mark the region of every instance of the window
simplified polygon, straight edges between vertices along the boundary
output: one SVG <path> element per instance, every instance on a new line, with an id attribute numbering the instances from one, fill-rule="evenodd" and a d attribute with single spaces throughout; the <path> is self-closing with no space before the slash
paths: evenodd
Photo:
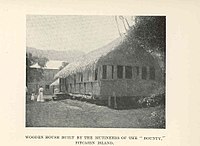
<path id="1" fill-rule="evenodd" d="M 70 92 L 72 92 L 72 84 L 70 82 Z"/>
<path id="2" fill-rule="evenodd" d="M 86 80 L 87 81 L 89 81 L 90 73 L 89 69 L 86 73 L 87 73 Z"/>
<path id="3" fill-rule="evenodd" d="M 102 79 L 106 79 L 107 77 L 107 66 L 105 65 L 103 65 L 103 70 Z"/>
<path id="4" fill-rule="evenodd" d="M 149 77 L 151 80 L 155 80 L 155 68 L 154 67 L 150 67 L 149 73 L 150 71 L 150 77 Z"/>
<path id="5" fill-rule="evenodd" d="M 142 67 L 142 79 L 146 80 L 147 78 L 147 68 L 146 67 Z"/>
<path id="6" fill-rule="evenodd" d="M 91 90 L 93 93 L 93 82 L 91 82 Z"/>
<path id="7" fill-rule="evenodd" d="M 83 82 L 83 73 L 80 73 L 80 82 Z"/>
<path id="8" fill-rule="evenodd" d="M 125 66 L 125 78 L 127 79 L 131 79 L 132 77 L 132 67 L 130 66 Z"/>
<path id="9" fill-rule="evenodd" d="M 112 80 L 114 77 L 114 66 L 112 66 Z"/>
<path id="10" fill-rule="evenodd" d="M 86 83 L 84 83 L 84 93 L 86 93 Z"/>
<path id="11" fill-rule="evenodd" d="M 76 84 L 76 74 L 74 74 L 74 84 Z"/>
<path id="12" fill-rule="evenodd" d="M 76 84 L 74 84 L 74 88 L 73 92 L 75 93 L 77 91 L 76 86 Z"/>
<path id="13" fill-rule="evenodd" d="M 95 71 L 95 80 L 97 80 L 98 76 L 98 68 L 96 68 Z"/>
<path id="14" fill-rule="evenodd" d="M 67 92 L 68 90 L 68 81 L 66 77 L 65 79 L 65 88 Z"/>
<path id="15" fill-rule="evenodd" d="M 65 79 L 64 78 L 60 78 L 60 84 L 63 85 L 65 84 Z"/>
<path id="16" fill-rule="evenodd" d="M 123 66 L 118 65 L 117 68 L 117 77 L 120 79 L 124 78 L 123 77 Z"/>
<path id="17" fill-rule="evenodd" d="M 59 85 L 60 91 L 63 91 L 64 85 L 65 87 L 65 78 L 59 78 L 59 82 L 60 84 Z"/>
<path id="18" fill-rule="evenodd" d="M 136 74 L 138 77 L 139 73 L 139 66 L 136 66 Z"/>
<path id="19" fill-rule="evenodd" d="M 50 86 L 49 85 L 45 85 L 45 89 L 48 90 Z"/>
<path id="20" fill-rule="evenodd" d="M 81 83 L 79 83 L 79 94 L 81 91 Z"/>

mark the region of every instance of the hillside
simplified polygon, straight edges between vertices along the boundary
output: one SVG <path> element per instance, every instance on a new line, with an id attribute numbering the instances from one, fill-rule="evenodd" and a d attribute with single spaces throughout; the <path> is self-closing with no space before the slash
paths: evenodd
<path id="1" fill-rule="evenodd" d="M 46 57 L 50 60 L 58 60 L 63 61 L 70 62 L 74 61 L 74 59 L 78 58 L 85 54 L 84 52 L 76 50 L 63 51 L 49 50 L 42 50 L 30 47 L 26 47 L 26 51 L 30 53 L 32 53 L 33 56 L 41 56 Z"/>

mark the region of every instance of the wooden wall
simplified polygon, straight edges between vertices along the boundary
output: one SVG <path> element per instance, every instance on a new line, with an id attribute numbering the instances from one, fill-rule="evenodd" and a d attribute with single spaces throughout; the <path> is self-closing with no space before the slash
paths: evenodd
<path id="1" fill-rule="evenodd" d="M 87 94 L 92 94 L 92 95 L 105 97 L 112 96 L 147 96 L 153 93 L 161 86 L 164 86 L 164 81 L 163 81 L 161 69 L 159 65 L 151 55 L 141 49 L 127 48 L 120 48 L 116 49 L 100 59 L 96 65 L 96 68 L 98 68 L 98 77 L 95 81 L 95 67 L 91 67 L 90 69 L 87 69 L 80 73 L 76 73 L 76 76 L 72 75 L 67 78 L 68 92 L 74 93 Z M 132 75 L 131 79 L 125 79 L 125 66 L 131 66 L 132 70 Z M 117 76 L 117 66 L 119 65 L 123 66 L 123 76 L 121 80 Z M 103 65 L 107 65 L 107 78 L 105 79 L 102 78 L 103 69 Z M 155 70 L 155 79 L 150 79 L 150 67 L 153 67 Z M 142 79 L 142 67 L 146 67 L 147 71 L 147 75 L 146 79 Z M 81 73 L 84 79 L 81 81 Z M 115 68 L 112 71 L 112 65 Z M 137 71 L 137 67 L 140 69 Z"/>
<path id="2" fill-rule="evenodd" d="M 147 96 L 154 93 L 154 92 L 162 86 L 164 86 L 163 74 L 159 65 L 151 55 L 141 49 L 138 49 L 132 50 L 129 48 L 122 48 L 124 49 L 119 49 L 115 50 L 100 60 L 98 63 L 100 66 L 105 65 L 110 66 L 114 66 L 114 79 L 110 78 L 110 71 L 111 70 L 107 69 L 107 79 L 102 79 L 102 75 L 100 78 L 100 95 L 104 97 L 113 96 Z M 125 66 L 131 66 L 132 68 L 132 78 L 130 79 L 126 79 L 125 76 Z M 117 77 L 117 66 L 119 65 L 123 66 L 123 77 L 124 78 L 120 79 Z M 142 79 L 142 67 L 146 67 L 147 71 L 147 75 L 146 79 Z M 150 67 L 153 67 L 155 70 L 155 79 L 151 79 L 150 76 Z M 136 67 L 139 67 L 139 73 L 137 76 L 137 71 Z"/>

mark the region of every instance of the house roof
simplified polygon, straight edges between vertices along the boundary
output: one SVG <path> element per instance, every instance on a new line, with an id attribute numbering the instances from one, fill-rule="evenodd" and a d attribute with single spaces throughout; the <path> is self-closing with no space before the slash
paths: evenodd
<path id="1" fill-rule="evenodd" d="M 86 69 L 89 68 L 94 67 L 100 58 L 107 55 L 108 53 L 112 51 L 123 42 L 124 38 L 120 37 L 110 43 L 104 46 L 89 53 L 80 58 L 79 58 L 75 61 L 69 64 L 64 68 L 56 74 L 54 78 L 63 78 L 67 77 L 67 76 L 77 72 L 81 72 Z"/>
<path id="2" fill-rule="evenodd" d="M 46 69 L 59 69 L 60 65 L 61 66 L 63 61 L 51 60 L 50 60 L 46 63 L 46 67 L 43 68 Z M 38 64 L 37 62 L 36 64 L 32 65 L 31 68 L 41 68 Z"/>
<path id="3" fill-rule="evenodd" d="M 56 79 L 53 83 L 52 82 L 50 86 L 54 86 L 59 85 L 59 79 Z"/>

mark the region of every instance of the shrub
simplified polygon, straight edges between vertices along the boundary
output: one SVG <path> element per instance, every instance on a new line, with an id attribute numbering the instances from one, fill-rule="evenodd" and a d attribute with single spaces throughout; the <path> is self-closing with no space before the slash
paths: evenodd
<path id="1" fill-rule="evenodd" d="M 139 99 L 138 101 L 138 105 L 140 105 L 142 107 L 148 107 L 160 105 L 165 105 L 165 93 L 160 94 L 156 95 L 154 94 L 148 97 L 144 97 Z"/>

